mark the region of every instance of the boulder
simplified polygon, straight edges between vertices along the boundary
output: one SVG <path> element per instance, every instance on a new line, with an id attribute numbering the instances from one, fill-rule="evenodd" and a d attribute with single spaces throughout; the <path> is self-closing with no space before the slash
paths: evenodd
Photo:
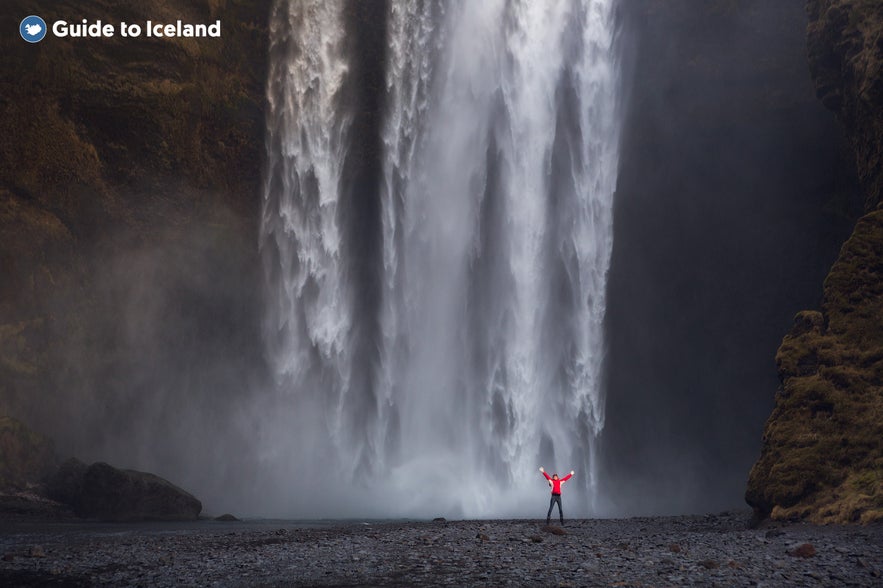
<path id="1" fill-rule="evenodd" d="M 51 498 L 70 505 L 78 516 L 108 521 L 181 520 L 196 520 L 202 508 L 201 502 L 189 493 L 160 477 L 150 473 L 119 469 L 100 461 L 87 467 L 76 460 L 69 460 L 49 479 L 48 487 Z"/>
<path id="2" fill-rule="evenodd" d="M 76 458 L 69 458 L 60 465 L 47 479 L 47 495 L 52 499 L 72 507 L 77 504 L 83 493 L 83 481 L 88 466 Z"/>

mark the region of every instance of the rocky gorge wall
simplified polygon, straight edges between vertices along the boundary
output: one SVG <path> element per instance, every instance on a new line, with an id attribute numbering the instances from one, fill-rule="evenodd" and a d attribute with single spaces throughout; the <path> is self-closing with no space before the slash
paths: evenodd
<path id="1" fill-rule="evenodd" d="M 800 518 L 819 523 L 871 522 L 883 520 L 883 285 L 883 93 L 883 4 L 870 0 L 809 0 L 807 40 L 809 64 L 819 99 L 834 113 L 845 130 L 855 156 L 855 163 L 865 202 L 865 214 L 856 224 L 825 281 L 820 309 L 798 313 L 793 329 L 785 337 L 775 357 L 781 384 L 776 397 L 776 406 L 765 426 L 761 456 L 750 472 L 746 497 L 759 516 L 780 519 Z"/>

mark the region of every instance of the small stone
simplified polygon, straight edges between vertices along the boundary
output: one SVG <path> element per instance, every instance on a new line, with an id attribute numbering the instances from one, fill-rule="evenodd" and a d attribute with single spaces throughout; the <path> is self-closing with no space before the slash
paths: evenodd
<path id="1" fill-rule="evenodd" d="M 433 522 L 438 523 L 443 523 L 447 522 L 445 517 L 437 517 L 433 519 Z"/>
<path id="2" fill-rule="evenodd" d="M 720 567 L 718 562 L 709 559 L 698 562 L 700 563 L 698 564 L 706 569 L 716 569 Z"/>
<path id="3" fill-rule="evenodd" d="M 11 553 L 7 553 L 3 555 L 2 560 L 7 562 L 12 561 L 14 561 L 15 557 L 15 555 Z"/>
<path id="4" fill-rule="evenodd" d="M 568 533 L 562 528 L 549 525 L 542 527 L 542 531 L 552 534 L 562 536 Z"/>
<path id="5" fill-rule="evenodd" d="M 673 553 L 680 553 L 682 550 L 681 546 L 677 544 L 672 543 L 674 544 L 669 545 L 669 550 Z"/>
<path id="6" fill-rule="evenodd" d="M 28 554 L 29 557 L 38 558 L 43 558 L 47 556 L 42 546 L 36 545 L 30 548 Z"/>
<path id="7" fill-rule="evenodd" d="M 530 537 L 530 541 L 534 542 L 535 543 L 541 543 L 543 540 L 542 536 L 534 535 Z"/>
<path id="8" fill-rule="evenodd" d="M 816 555 L 816 551 L 813 545 L 809 543 L 805 543 L 798 546 L 790 552 L 789 550 L 789 555 L 794 556 L 792 557 L 808 558 L 812 557 Z"/>

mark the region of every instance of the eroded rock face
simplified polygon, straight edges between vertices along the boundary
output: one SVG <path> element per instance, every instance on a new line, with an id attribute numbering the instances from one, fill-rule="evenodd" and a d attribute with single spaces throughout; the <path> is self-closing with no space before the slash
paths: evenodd
<path id="1" fill-rule="evenodd" d="M 836 113 L 850 139 L 855 152 L 858 174 L 866 196 L 867 209 L 877 208 L 883 195 L 883 3 L 867 0 L 808 0 L 807 9 L 809 20 L 807 39 L 808 60 L 818 96 L 827 107 Z"/>

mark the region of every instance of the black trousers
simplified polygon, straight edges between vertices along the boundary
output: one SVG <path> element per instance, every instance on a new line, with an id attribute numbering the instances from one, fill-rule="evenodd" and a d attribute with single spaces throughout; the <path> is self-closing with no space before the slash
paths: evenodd
<path id="1" fill-rule="evenodd" d="M 563 512 L 560 494 L 552 494 L 549 509 L 547 515 L 547 523 L 549 522 L 552 512 L 554 505 L 557 503 L 561 523 L 563 524 Z"/>

